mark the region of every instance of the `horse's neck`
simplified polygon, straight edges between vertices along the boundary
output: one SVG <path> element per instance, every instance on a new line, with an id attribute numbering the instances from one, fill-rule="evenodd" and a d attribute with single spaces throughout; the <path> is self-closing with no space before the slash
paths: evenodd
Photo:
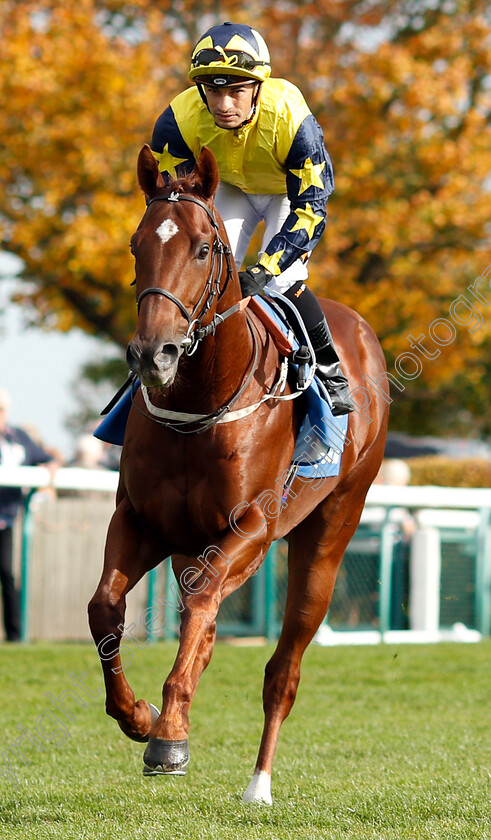
<path id="1" fill-rule="evenodd" d="M 204 340 L 199 360 L 199 375 L 201 380 L 209 390 L 214 392 L 215 399 L 227 401 L 240 386 L 250 369 L 253 362 L 254 350 L 254 342 L 245 311 L 241 310 L 229 316 L 224 322 L 219 324 L 211 341 Z M 219 312 L 224 312 L 237 301 L 233 295 L 227 295 L 220 301 Z"/>
<path id="2" fill-rule="evenodd" d="M 203 339 L 194 353 L 189 357 L 181 360 L 180 367 L 175 383 L 166 395 L 155 394 L 156 404 L 161 404 L 174 410 L 206 414 L 214 411 L 226 404 L 239 390 L 252 368 L 255 354 L 255 345 L 245 312 L 241 310 L 230 315 L 221 323 L 217 324 L 214 335 L 210 335 Z M 237 282 L 230 281 L 218 304 L 216 312 L 221 315 L 238 302 Z"/>

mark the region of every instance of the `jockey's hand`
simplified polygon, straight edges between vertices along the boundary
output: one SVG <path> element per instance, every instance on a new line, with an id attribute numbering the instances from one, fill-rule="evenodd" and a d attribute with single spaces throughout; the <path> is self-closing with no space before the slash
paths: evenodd
<path id="1" fill-rule="evenodd" d="M 255 264 L 257 265 L 250 266 L 244 271 L 240 271 L 239 274 L 240 283 L 243 297 L 259 294 L 266 285 L 273 275 L 260 264 Z"/>

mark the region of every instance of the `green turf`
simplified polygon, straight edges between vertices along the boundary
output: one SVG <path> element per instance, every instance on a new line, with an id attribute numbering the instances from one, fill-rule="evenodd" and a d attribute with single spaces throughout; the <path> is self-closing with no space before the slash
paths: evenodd
<path id="1" fill-rule="evenodd" d="M 104 713 L 102 696 L 86 697 L 85 709 L 72 702 L 73 720 L 67 719 L 46 696 L 47 691 L 56 697 L 71 686 L 69 674 L 86 672 L 85 685 L 94 692 L 103 685 L 94 647 L 81 645 L 2 646 L 1 651 L 0 751 L 9 753 L 19 787 L 0 775 L 0 838 L 43 840 L 47 838 L 128 840 L 166 838 L 173 840 L 256 840 L 313 839 L 410 840 L 491 840 L 490 643 L 475 645 L 387 646 L 335 649 L 311 647 L 304 657 L 302 681 L 293 713 L 283 726 L 275 765 L 272 808 L 242 805 L 241 796 L 253 770 L 262 726 L 261 691 L 263 668 L 272 648 L 239 648 L 217 645 L 210 667 L 201 680 L 192 710 L 191 764 L 187 776 L 144 779 L 141 774 L 143 746 L 130 742 Z M 137 695 L 159 704 L 160 685 L 173 660 L 176 645 L 160 644 L 137 651 L 126 671 Z M 45 750 L 26 745 L 31 764 L 25 765 L 8 748 L 20 734 L 17 723 L 36 735 L 36 723 L 60 738 L 58 747 L 37 735 Z M 49 709 L 57 716 L 50 721 L 41 715 Z"/>

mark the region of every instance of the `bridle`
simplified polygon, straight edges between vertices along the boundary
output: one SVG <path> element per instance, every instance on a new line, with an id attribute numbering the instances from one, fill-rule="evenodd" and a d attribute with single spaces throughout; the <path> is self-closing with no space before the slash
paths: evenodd
<path id="1" fill-rule="evenodd" d="M 233 273 L 233 268 L 231 251 L 220 235 L 218 223 L 214 212 L 201 200 L 195 197 L 171 191 L 170 195 L 162 195 L 156 196 L 147 201 L 147 207 L 158 201 L 188 201 L 201 207 L 207 214 L 214 229 L 214 238 L 210 271 L 203 291 L 191 314 L 177 296 L 162 287 L 150 287 L 142 291 L 137 298 L 137 308 L 139 313 L 142 300 L 148 295 L 153 294 L 160 295 L 168 299 L 176 305 L 188 324 L 187 333 L 180 343 L 188 357 L 195 352 L 200 341 L 211 334 L 215 334 L 216 328 L 230 316 L 246 307 L 249 298 L 242 299 L 222 313 L 215 313 L 211 321 L 205 327 L 202 321 L 210 309 L 215 299 L 220 300 Z M 158 409 L 154 408 L 149 401 L 145 400 L 150 414 L 146 414 L 133 402 L 137 411 L 160 425 L 184 434 L 199 434 L 220 422 L 247 389 L 251 382 L 258 364 L 259 354 L 258 342 L 249 317 L 246 318 L 253 342 L 253 359 L 245 379 L 226 405 L 207 415 L 183 415 L 171 411 L 172 420 L 166 421 L 157 418 Z M 221 287 L 224 260 L 224 256 L 227 268 L 225 284 Z M 130 376 L 122 389 L 133 383 L 135 376 Z M 142 392 L 147 393 L 142 384 Z"/>
<path id="2" fill-rule="evenodd" d="M 192 355 L 196 350 L 200 341 L 209 335 L 214 334 L 217 326 L 230 316 L 242 308 L 239 302 L 221 314 L 217 313 L 207 325 L 203 326 L 202 321 L 210 309 L 215 299 L 220 300 L 226 289 L 228 283 L 233 274 L 232 256 L 229 246 L 225 243 L 220 235 L 218 223 L 214 212 L 201 200 L 195 197 L 179 193 L 174 191 L 167 195 L 156 196 L 147 201 L 147 208 L 152 204 L 159 201 L 166 201 L 170 202 L 187 201 L 200 206 L 207 214 L 214 229 L 214 237 L 210 270 L 204 289 L 191 314 L 180 299 L 168 290 L 158 287 L 150 287 L 142 291 L 137 299 L 137 308 L 139 313 L 142 300 L 148 295 L 155 294 L 163 296 L 176 305 L 188 324 L 186 335 L 181 341 L 181 345 L 188 356 Z M 223 269 L 223 257 L 225 257 L 227 268 L 225 284 L 221 289 Z"/>
<path id="3" fill-rule="evenodd" d="M 288 362 L 285 357 L 280 366 L 280 374 L 269 390 L 255 403 L 242 409 L 231 412 L 232 407 L 246 391 L 252 380 L 259 361 L 259 343 L 255 328 L 246 308 L 250 297 L 243 298 L 224 312 L 215 314 L 209 324 L 203 327 L 202 320 L 211 307 L 215 297 L 221 298 L 233 273 L 231 251 L 220 235 L 216 216 L 205 203 L 196 197 L 173 192 L 169 195 L 155 196 L 147 202 L 147 207 L 158 201 L 187 201 L 202 207 L 212 223 L 215 233 L 210 271 L 202 295 L 190 314 L 180 299 L 168 290 L 158 287 L 150 287 L 142 291 L 137 299 L 138 312 L 145 295 L 156 294 L 165 297 L 176 305 L 188 323 L 187 333 L 180 344 L 188 356 L 194 353 L 200 341 L 210 334 L 215 334 L 216 327 L 237 311 L 244 310 L 252 340 L 253 356 L 249 369 L 238 389 L 227 402 L 215 411 L 205 415 L 184 413 L 158 408 L 151 403 L 146 388 L 141 383 L 141 389 L 148 414 L 142 410 L 134 400 L 136 374 L 132 373 L 101 414 L 105 415 L 113 408 L 128 388 L 132 385 L 131 398 L 133 406 L 141 415 L 166 428 L 182 434 L 193 435 L 203 433 L 217 424 L 242 419 L 255 411 L 264 403 L 270 400 L 278 401 L 295 399 L 303 393 L 304 388 L 287 394 L 283 393 L 287 383 Z M 215 275 L 217 258 L 224 258 L 227 265 L 227 277 L 222 290 L 223 259 L 219 259 L 219 264 Z M 313 363 L 307 386 L 311 383 L 316 368 Z M 306 332 L 304 330 L 309 349 L 313 352 Z M 288 299 L 283 300 L 290 306 Z"/>

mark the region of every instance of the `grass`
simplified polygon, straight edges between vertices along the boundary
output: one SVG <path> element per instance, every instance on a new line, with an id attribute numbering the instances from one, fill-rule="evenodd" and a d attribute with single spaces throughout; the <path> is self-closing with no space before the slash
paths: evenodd
<path id="1" fill-rule="evenodd" d="M 149 840 L 164 838 L 171 840 L 293 840 L 298 838 L 340 840 L 491 840 L 490 642 L 475 645 L 387 646 L 335 649 L 311 647 L 305 655 L 300 690 L 293 712 L 283 727 L 273 775 L 273 808 L 242 805 L 241 796 L 252 774 L 262 726 L 261 692 L 263 668 L 272 648 L 236 648 L 218 644 L 210 666 L 202 678 L 192 709 L 191 764 L 187 776 L 145 779 L 141 776 L 143 747 L 126 739 L 103 710 L 103 695 L 89 697 L 77 689 L 87 706 L 65 701 L 74 718 L 66 718 L 45 692 L 57 697 L 71 687 L 70 673 L 85 674 L 84 685 L 94 693 L 103 685 L 95 647 L 69 644 L 2 647 L 1 666 L 0 754 L 6 750 L 19 785 L 0 775 L 0 839 Z M 164 675 L 170 670 L 176 645 L 164 643 L 134 652 L 126 673 L 137 694 L 157 704 Z M 42 752 L 26 741 L 21 746 L 32 763 L 26 765 L 8 748 L 20 735 L 19 724 L 45 745 Z M 51 742 L 39 734 L 42 725 Z"/>

